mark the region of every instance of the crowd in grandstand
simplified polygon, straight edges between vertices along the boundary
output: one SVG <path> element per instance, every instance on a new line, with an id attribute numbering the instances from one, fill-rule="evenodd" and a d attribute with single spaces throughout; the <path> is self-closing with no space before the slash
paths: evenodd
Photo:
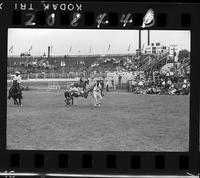
<path id="1" fill-rule="evenodd" d="M 77 62 L 71 63 L 68 61 L 69 63 L 63 66 L 61 64 L 63 59 L 49 59 L 52 61 L 43 58 L 39 59 L 31 58 L 20 60 L 10 62 L 7 69 L 8 74 L 12 74 L 16 70 L 21 72 L 22 79 L 33 78 L 71 78 L 78 77 L 84 73 L 88 77 L 94 76 L 95 73 L 101 73 L 106 74 L 106 72 L 112 72 L 116 71 L 129 72 L 141 71 L 145 65 L 147 66 L 151 64 L 155 61 L 160 59 L 164 54 L 166 58 L 165 64 L 173 60 L 173 58 L 163 53 L 158 55 L 153 54 L 149 54 L 120 56 L 109 56 L 101 58 L 92 59 L 95 62 L 89 64 L 86 60 L 82 66 Z M 137 94 L 172 94 L 170 95 L 179 94 L 189 94 L 190 88 L 189 74 L 185 70 L 189 64 L 189 60 L 184 60 L 178 68 L 185 71 L 181 71 L 181 75 L 169 75 L 163 74 L 159 71 L 154 77 L 151 73 L 156 71 L 151 71 L 150 70 L 151 74 L 147 73 L 143 76 L 139 75 L 133 80 L 127 81 L 128 85 L 128 90 Z M 106 90 L 113 89 L 116 85 L 114 84 L 114 80 L 107 80 L 105 76 L 104 81 Z M 87 61 L 92 61 L 90 59 Z"/>
<path id="2" fill-rule="evenodd" d="M 72 63 L 71 59 L 57 58 L 59 59 L 38 58 L 38 59 L 33 57 L 27 58 L 16 58 L 16 61 L 14 58 L 8 59 L 8 70 L 7 68 L 8 73 L 14 73 L 15 70 L 20 71 L 21 74 L 34 73 L 40 73 L 45 70 L 45 73 L 58 72 L 75 72 L 79 69 L 82 68 L 87 68 L 87 70 L 93 71 L 95 70 L 100 71 L 107 70 L 112 71 L 116 69 L 118 67 L 122 67 L 122 70 L 128 71 L 132 71 L 135 70 L 143 65 L 147 60 L 149 61 L 154 60 L 155 56 L 153 55 L 148 55 L 148 57 L 145 55 L 139 56 L 127 55 L 129 56 L 113 57 L 107 57 L 101 58 L 97 57 L 93 60 L 96 62 L 92 63 L 92 64 L 85 59 L 85 62 L 80 60 L 77 62 Z M 66 65 L 62 65 L 64 61 L 65 61 L 69 60 L 70 64 L 69 66 L 66 61 Z M 84 66 L 82 63 L 80 62 L 84 62 Z"/>
<path id="3" fill-rule="evenodd" d="M 171 76 L 161 75 L 158 73 L 155 80 L 154 80 L 151 78 L 138 78 L 129 82 L 129 90 L 137 94 L 160 94 L 179 95 L 188 95 L 190 92 L 190 81 L 188 77 L 179 77 Z"/>

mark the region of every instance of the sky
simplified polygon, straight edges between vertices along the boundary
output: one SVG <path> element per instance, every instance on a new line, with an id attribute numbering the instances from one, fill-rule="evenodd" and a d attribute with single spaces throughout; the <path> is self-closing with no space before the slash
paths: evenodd
<path id="1" fill-rule="evenodd" d="M 9 28 L 8 31 L 8 55 L 19 55 L 24 52 L 28 52 L 28 51 L 32 45 L 31 55 L 42 55 L 45 53 L 47 55 L 48 46 L 53 46 L 52 51 L 52 55 L 73 55 L 104 54 L 123 54 L 128 53 L 129 44 L 130 46 L 129 53 L 135 53 L 135 51 L 138 47 L 138 38 L 139 30 L 103 30 L 99 29 L 95 30 L 81 29 L 39 29 L 13 28 Z M 190 51 L 190 31 L 174 31 L 170 30 L 166 31 L 162 30 L 150 30 L 150 39 L 151 43 L 155 42 L 159 42 L 164 45 L 172 45 L 176 44 L 178 49 L 186 49 Z M 142 45 L 147 46 L 147 30 L 142 30 Z M 9 52 L 10 47 L 13 46 L 12 53 Z M 91 53 L 89 52 L 91 47 Z"/>

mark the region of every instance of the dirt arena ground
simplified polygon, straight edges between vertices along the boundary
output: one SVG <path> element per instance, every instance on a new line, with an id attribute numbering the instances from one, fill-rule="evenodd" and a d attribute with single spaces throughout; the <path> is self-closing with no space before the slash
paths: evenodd
<path id="1" fill-rule="evenodd" d="M 138 95 L 126 92 L 113 92 L 105 93 L 101 107 L 94 107 L 92 104 L 92 98 L 75 98 L 74 106 L 66 107 L 64 101 L 63 91 L 53 91 L 51 92 L 35 90 L 31 91 L 23 91 L 24 98 L 23 103 L 23 107 L 17 107 L 13 105 L 13 100 L 8 100 L 7 107 L 7 149 L 26 150 L 87 150 L 96 151 L 94 150 L 105 151 L 188 151 L 189 147 L 189 96 L 150 95 Z"/>

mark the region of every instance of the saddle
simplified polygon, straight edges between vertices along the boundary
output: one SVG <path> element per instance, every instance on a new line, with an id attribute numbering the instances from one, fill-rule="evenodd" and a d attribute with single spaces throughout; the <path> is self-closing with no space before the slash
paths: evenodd
<path id="1" fill-rule="evenodd" d="M 74 92 L 73 91 L 72 96 L 77 97 L 81 96 L 76 92 Z"/>
<path id="2" fill-rule="evenodd" d="M 72 92 L 72 94 L 70 94 L 74 97 L 77 97 L 84 96 L 85 93 L 83 92 L 84 93 L 80 92 L 81 93 L 76 92 Z"/>

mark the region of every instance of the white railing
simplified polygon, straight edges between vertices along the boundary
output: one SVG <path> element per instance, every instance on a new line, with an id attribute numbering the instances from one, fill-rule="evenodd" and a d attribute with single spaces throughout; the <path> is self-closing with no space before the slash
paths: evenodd
<path id="1" fill-rule="evenodd" d="M 55 79 L 53 78 L 62 79 L 70 79 L 74 78 L 79 77 L 79 75 L 70 73 L 44 73 L 46 74 L 40 73 L 32 73 L 28 74 L 21 74 L 21 76 L 22 80 L 33 79 Z M 8 80 L 12 80 L 12 76 L 9 74 L 8 73 L 7 78 Z"/>
<path id="2" fill-rule="evenodd" d="M 80 77 L 80 73 L 72 73 L 68 72 L 70 73 L 37 73 L 21 74 L 21 76 L 22 80 L 37 79 L 74 79 Z M 106 77 L 106 74 L 89 74 L 91 75 L 87 77 L 102 77 L 102 76 Z M 7 76 L 7 80 L 12 80 L 13 77 L 9 74 Z"/>

